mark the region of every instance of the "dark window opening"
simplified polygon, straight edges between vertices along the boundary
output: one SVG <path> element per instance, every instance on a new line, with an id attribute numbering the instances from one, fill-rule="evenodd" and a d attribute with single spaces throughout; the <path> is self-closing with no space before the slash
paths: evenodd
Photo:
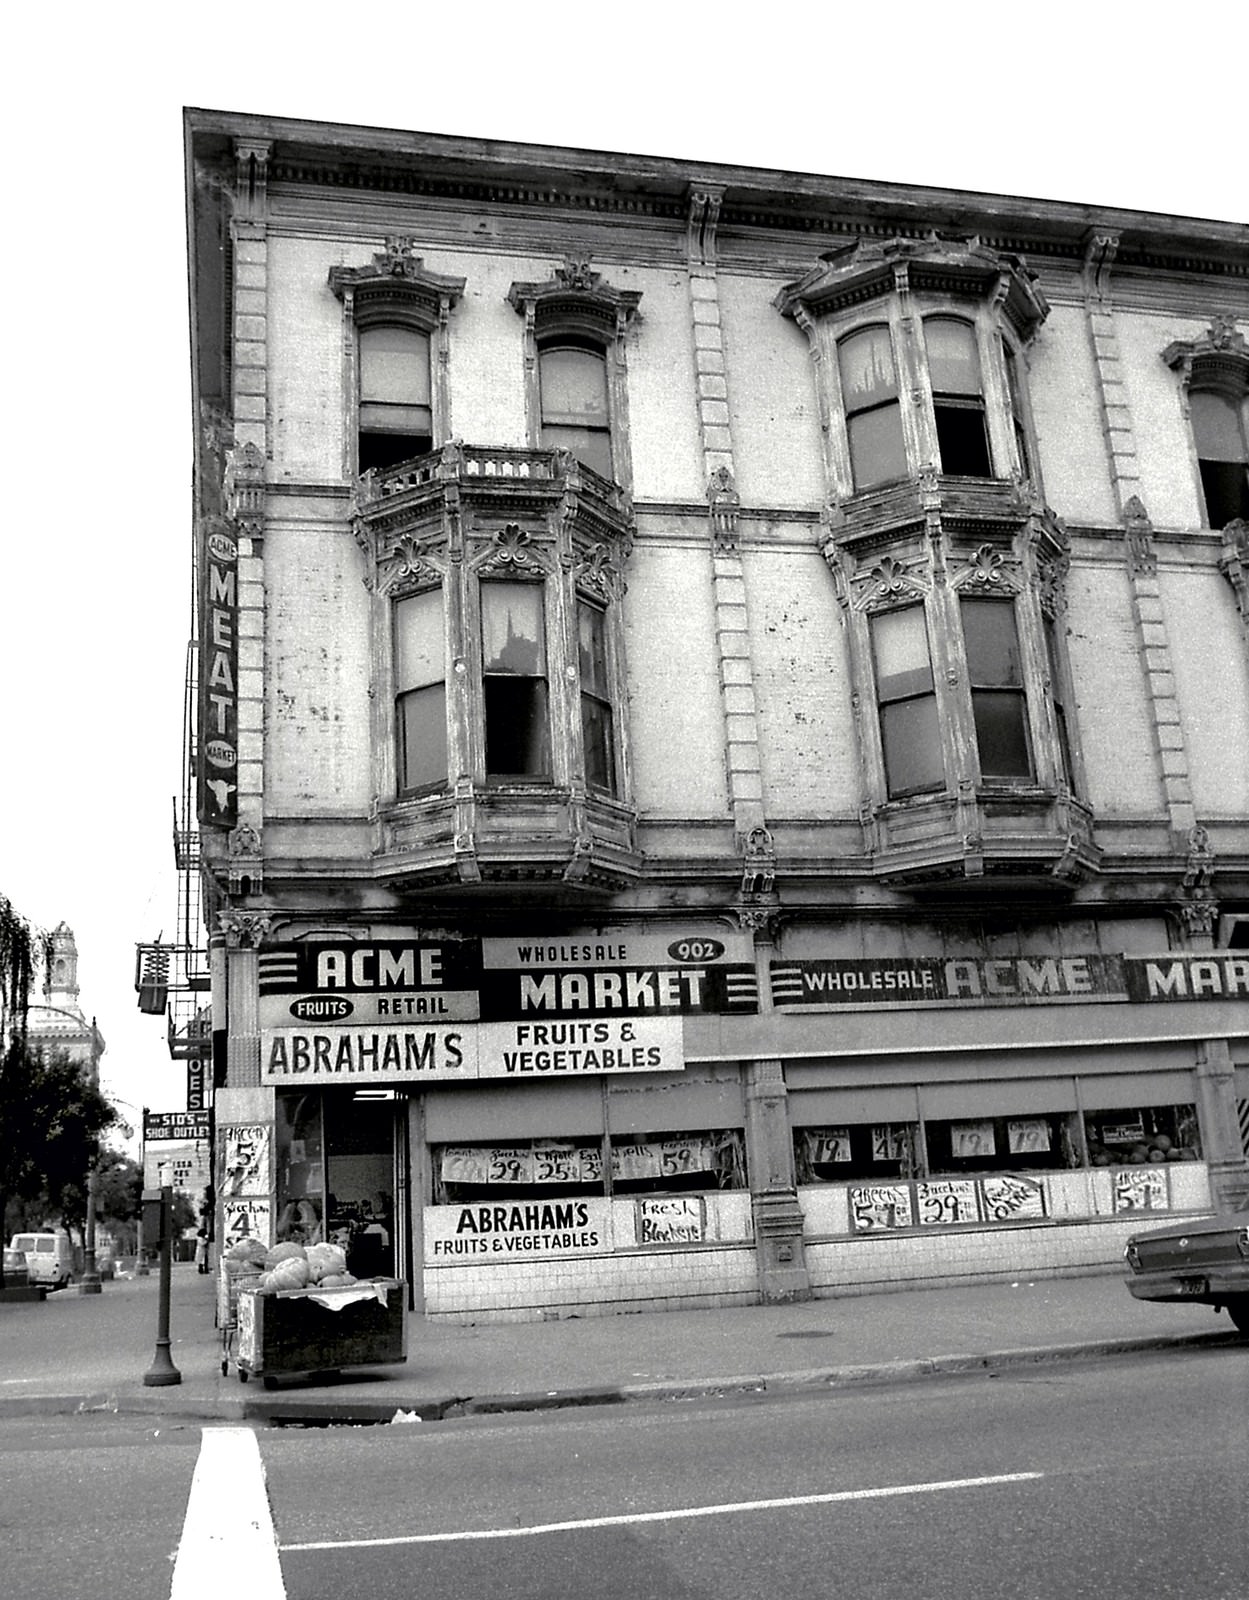
<path id="1" fill-rule="evenodd" d="M 932 317 L 924 325 L 941 472 L 948 475 L 991 477 L 992 472 L 975 329 L 969 324 L 952 318 Z"/>
<path id="2" fill-rule="evenodd" d="M 542 585 L 490 581 L 481 585 L 482 644 L 486 774 L 491 779 L 549 779 L 552 772 Z"/>
<path id="3" fill-rule="evenodd" d="M 964 597 L 961 610 L 973 712 L 982 778 L 993 780 L 1031 779 L 1034 771 L 1027 725 L 1027 712 L 1021 656 L 1013 602 Z"/>
<path id="4" fill-rule="evenodd" d="M 929 1173 L 935 1174 L 1075 1168 L 1080 1164 L 1073 1117 L 1060 1114 L 1038 1114 L 1006 1117 L 968 1117 L 950 1121 L 934 1120 L 925 1122 L 925 1140 Z"/>
<path id="5" fill-rule="evenodd" d="M 918 1172 L 917 1151 L 918 1128 L 915 1124 L 876 1123 L 798 1128 L 794 1134 L 796 1170 L 799 1183 L 848 1181 L 867 1178 L 912 1177 Z"/>
<path id="6" fill-rule="evenodd" d="M 1238 402 L 1227 394 L 1197 389 L 1190 396 L 1190 411 L 1205 505 L 1207 527 L 1221 529 L 1237 518 L 1249 518 L 1249 456 L 1244 419 L 1245 401 Z"/>
<path id="7" fill-rule="evenodd" d="M 928 646 L 924 607 L 914 606 L 872 616 L 871 629 L 880 728 L 888 796 L 894 798 L 944 787 L 944 768 L 936 697 Z"/>
<path id="8" fill-rule="evenodd" d="M 1058 642 L 1057 626 L 1053 618 L 1047 617 L 1043 620 L 1049 669 L 1051 701 L 1053 707 L 1059 750 L 1061 776 L 1069 787 L 1072 782 L 1072 763 L 1069 731 L 1065 706 L 1064 680 Z"/>

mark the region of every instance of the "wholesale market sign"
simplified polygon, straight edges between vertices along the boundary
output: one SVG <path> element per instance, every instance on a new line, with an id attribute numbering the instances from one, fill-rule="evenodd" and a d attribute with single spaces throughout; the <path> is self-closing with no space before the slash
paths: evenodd
<path id="1" fill-rule="evenodd" d="M 439 1083 L 502 1079 L 521 1081 L 628 1072 L 676 1072 L 684 1069 L 683 1016 L 757 1009 L 755 968 L 749 939 L 689 928 L 678 937 L 612 928 L 554 939 L 512 938 L 346 943 L 310 942 L 265 948 L 258 957 L 263 1084 L 305 1087 L 315 1082 Z"/>
<path id="2" fill-rule="evenodd" d="M 1205 955 L 1171 953 L 1153 957 L 1106 954 L 1033 958 L 955 958 L 927 957 L 904 960 L 862 958 L 774 961 L 771 965 L 772 996 L 777 1011 L 833 1011 L 869 1009 L 880 1004 L 890 1008 L 1022 1006 L 1040 1004 L 1136 1004 L 1249 998 L 1249 956 L 1223 952 Z"/>

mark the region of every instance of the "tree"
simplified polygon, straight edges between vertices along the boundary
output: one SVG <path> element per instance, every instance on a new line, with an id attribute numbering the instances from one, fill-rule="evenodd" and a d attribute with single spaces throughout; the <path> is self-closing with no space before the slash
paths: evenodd
<path id="1" fill-rule="evenodd" d="M 20 1106 L 22 1086 L 26 1075 L 26 1046 L 29 997 L 35 971 L 40 958 L 47 959 L 50 949 L 50 937 L 20 916 L 6 896 L 0 893 L 0 1145 L 7 1147 L 16 1141 L 12 1131 L 14 1117 Z M 7 1180 L 9 1162 L 0 1148 L 0 1223 L 4 1221 L 9 1191 Z M 0 1288 L 4 1287 L 3 1267 L 0 1261 Z"/>
<path id="2" fill-rule="evenodd" d="M 0 1084 L 0 1199 L 43 1200 L 49 1211 L 60 1212 L 67 1226 L 82 1229 L 86 1211 L 85 1174 L 90 1163 L 95 1160 L 101 1133 L 115 1120 L 115 1112 L 93 1082 L 88 1065 L 76 1062 L 63 1050 L 49 1051 L 30 1046 L 24 1039 L 13 1038 L 5 1055 Z"/>
<path id="3" fill-rule="evenodd" d="M 127 1255 L 134 1250 L 137 1238 L 136 1222 L 139 1216 L 144 1182 L 142 1165 L 122 1152 L 106 1148 L 102 1153 L 97 1168 L 96 1192 L 99 1218 L 121 1242 Z"/>

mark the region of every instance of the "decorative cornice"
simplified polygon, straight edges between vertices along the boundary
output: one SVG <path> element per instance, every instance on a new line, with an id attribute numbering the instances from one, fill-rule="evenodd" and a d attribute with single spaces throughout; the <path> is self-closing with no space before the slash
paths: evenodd
<path id="1" fill-rule="evenodd" d="M 1231 585 L 1235 594 L 1238 608 L 1243 621 L 1249 625 L 1249 523 L 1243 519 L 1235 519 L 1227 524 L 1222 531 L 1223 552 L 1219 562 L 1220 569 Z"/>

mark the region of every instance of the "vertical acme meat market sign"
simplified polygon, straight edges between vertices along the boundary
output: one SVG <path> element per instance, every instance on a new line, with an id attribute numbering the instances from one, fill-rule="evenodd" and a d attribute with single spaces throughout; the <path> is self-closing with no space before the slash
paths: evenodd
<path id="1" fill-rule="evenodd" d="M 267 947 L 258 956 L 263 1083 L 279 1087 L 341 1082 L 464 1082 L 486 1079 L 525 1081 L 607 1073 L 681 1071 L 684 1066 L 682 1017 L 704 1013 L 752 1012 L 758 1007 L 755 968 L 748 937 L 690 928 L 675 938 L 630 928 L 551 939 L 503 938 L 332 943 L 316 941 Z"/>
<path id="2" fill-rule="evenodd" d="M 200 636 L 198 669 L 197 814 L 201 825 L 231 829 L 237 824 L 238 762 L 238 543 L 220 519 L 206 519 L 199 545 L 199 616 Z"/>

